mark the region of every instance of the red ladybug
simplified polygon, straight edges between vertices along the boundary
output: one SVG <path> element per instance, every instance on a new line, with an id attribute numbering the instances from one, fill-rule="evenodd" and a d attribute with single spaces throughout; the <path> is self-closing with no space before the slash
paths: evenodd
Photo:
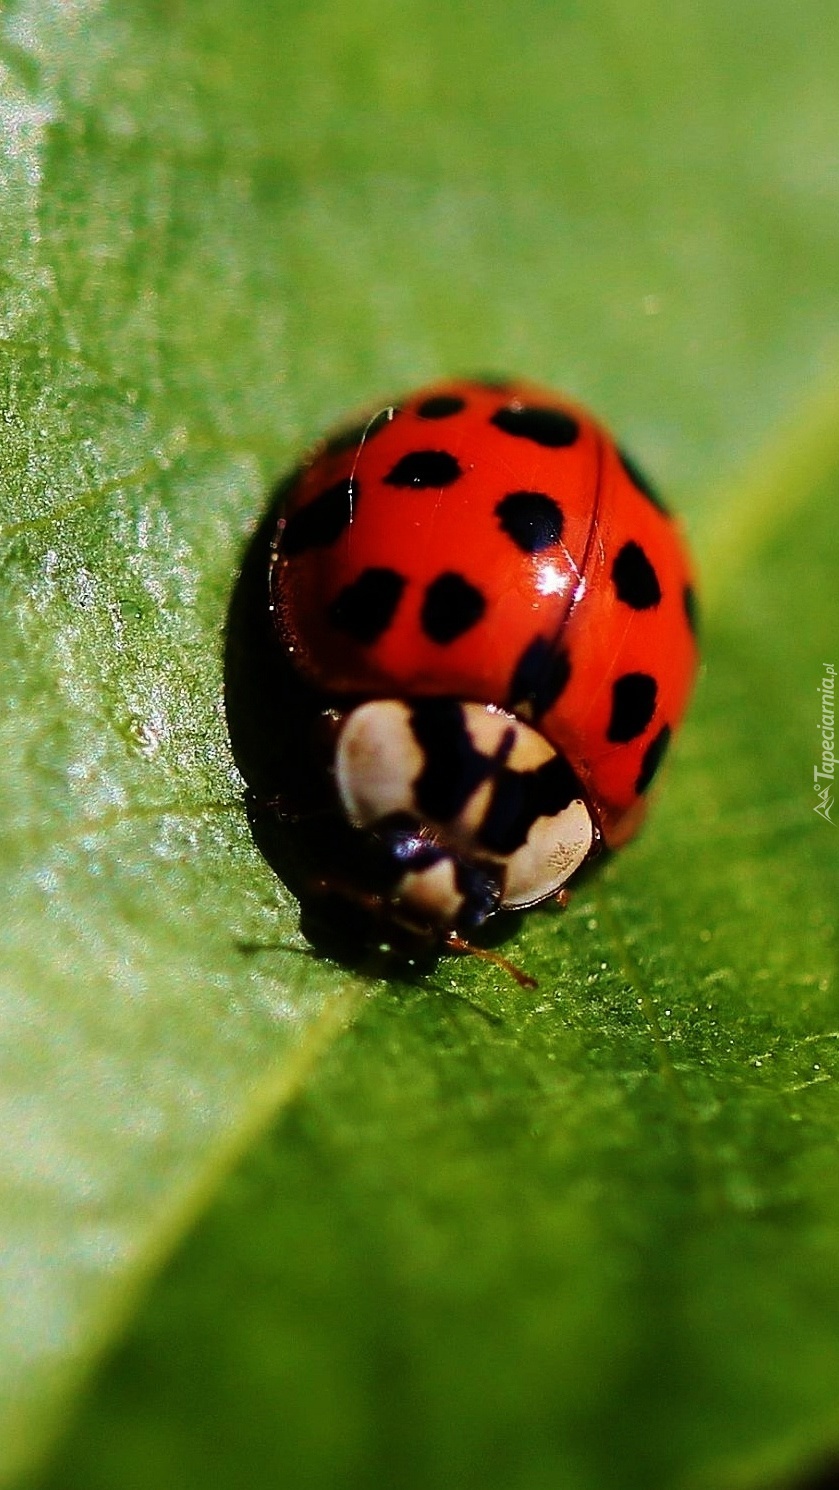
<path id="1" fill-rule="evenodd" d="M 295 721 L 309 778 L 305 787 L 290 778 L 281 795 L 286 816 L 319 818 L 317 889 L 362 913 L 380 935 L 397 928 L 420 939 L 457 942 L 500 908 L 526 908 L 558 894 L 569 877 L 602 846 L 616 847 L 638 830 L 649 788 L 687 703 L 697 664 L 693 572 L 681 533 L 645 477 L 592 417 L 569 400 L 532 384 L 462 381 L 428 387 L 322 444 L 292 486 L 271 554 L 270 591 L 276 637 L 310 704 L 305 722 Z M 341 839 L 341 870 L 329 863 L 330 843 Z"/>

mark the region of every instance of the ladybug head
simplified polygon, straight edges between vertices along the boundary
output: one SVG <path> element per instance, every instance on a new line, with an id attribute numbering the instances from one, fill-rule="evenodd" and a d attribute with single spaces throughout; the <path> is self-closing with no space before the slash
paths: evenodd
<path id="1" fill-rule="evenodd" d="M 499 908 L 502 894 L 501 877 L 497 867 L 491 863 L 472 862 L 444 843 L 438 834 L 408 813 L 394 813 L 369 830 L 379 851 L 383 852 L 394 888 L 389 900 L 392 918 L 405 923 L 409 929 L 471 932 L 478 928 Z"/>
<path id="2" fill-rule="evenodd" d="M 387 914 L 394 923 L 425 934 L 471 933 L 500 908 L 522 909 L 553 896 L 590 853 L 597 837 L 580 783 L 567 761 L 532 727 L 494 706 L 433 697 L 411 701 L 381 699 L 361 704 L 344 717 L 335 745 L 334 770 L 340 804 L 348 823 L 372 838 L 385 858 L 392 887 L 386 899 Z"/>

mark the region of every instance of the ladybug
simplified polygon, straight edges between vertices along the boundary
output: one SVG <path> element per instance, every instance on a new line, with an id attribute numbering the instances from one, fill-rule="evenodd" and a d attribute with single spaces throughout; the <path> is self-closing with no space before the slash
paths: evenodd
<path id="1" fill-rule="evenodd" d="M 593 417 L 569 399 L 527 382 L 453 381 L 436 384 L 327 439 L 293 478 L 271 548 L 269 582 L 272 631 L 290 681 L 287 755 L 276 806 L 283 820 L 303 827 L 308 845 L 307 891 L 331 912 L 362 921 L 366 938 L 457 948 L 499 909 L 525 909 L 562 896 L 565 883 L 593 856 L 632 837 L 644 816 L 647 793 L 686 706 L 697 666 L 692 566 L 679 528 L 642 472 Z"/>

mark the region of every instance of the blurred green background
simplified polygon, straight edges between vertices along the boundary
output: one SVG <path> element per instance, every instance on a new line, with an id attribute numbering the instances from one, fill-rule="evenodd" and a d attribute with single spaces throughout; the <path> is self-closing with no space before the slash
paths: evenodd
<path id="1" fill-rule="evenodd" d="M 839 1445 L 839 1199 L 835 932 L 837 829 L 813 814 L 822 664 L 837 661 L 839 51 L 832 3 L 524 0 L 447 7 L 376 0 L 268 4 L 266 0 L 9 0 L 0 18 L 0 274 L 3 909 L 0 985 L 0 1484 L 51 1490 L 482 1486 L 510 1490 L 768 1490 L 796 1484 Z M 239 562 L 275 479 L 335 418 L 438 375 L 479 370 L 519 373 L 569 390 L 612 424 L 684 514 L 703 569 L 705 672 L 645 836 L 577 892 L 568 911 L 532 914 L 506 950 L 540 980 L 527 994 L 484 966 L 448 961 L 415 986 L 362 976 L 313 956 L 298 932 L 296 905 L 253 848 L 221 703 L 225 617 Z"/>

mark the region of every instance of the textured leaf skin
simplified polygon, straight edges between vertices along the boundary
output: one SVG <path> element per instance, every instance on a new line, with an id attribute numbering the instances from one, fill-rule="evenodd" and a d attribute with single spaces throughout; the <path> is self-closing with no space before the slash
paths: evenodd
<path id="1" fill-rule="evenodd" d="M 207 1478 L 234 1488 L 285 1465 L 306 1485 L 443 1484 L 525 1486 L 774 1486 L 837 1438 L 839 1188 L 832 1159 L 836 1131 L 835 844 L 807 801 L 815 642 L 830 643 L 824 620 L 765 638 L 754 621 L 826 591 L 836 551 L 814 558 L 810 533 L 829 517 L 835 482 L 794 531 L 786 531 L 742 581 L 738 611 L 708 621 L 709 673 L 649 834 L 578 892 L 566 914 L 528 919 L 516 954 L 541 980 L 529 995 L 459 963 L 416 986 L 384 989 L 322 1066 L 317 1080 L 243 1166 L 161 1282 L 82 1418 L 49 1488 L 202 1484 Z M 749 753 L 758 738 L 759 782 Z"/>
<path id="2" fill-rule="evenodd" d="M 420 5 L 118 4 L 17 0 L 0 20 L 0 312 L 3 902 L 6 916 L 0 967 L 0 1484 L 35 1471 L 69 1423 L 91 1364 L 123 1335 L 142 1289 L 257 1135 L 268 1131 L 153 1292 L 44 1480 L 58 1488 L 274 1483 L 624 1487 L 766 1487 L 837 1442 L 835 836 L 810 810 L 820 666 L 835 653 L 835 184 L 828 165 L 837 126 L 827 3 L 666 6 L 653 0 L 551 8 L 529 0 L 450 12 Z M 223 716 L 224 630 L 237 568 L 275 480 L 338 415 L 442 373 L 498 368 L 565 386 L 605 415 L 686 512 L 705 561 L 707 673 L 645 837 L 579 890 L 568 913 L 527 917 L 508 950 L 541 980 L 533 997 L 470 963 L 446 964 L 414 986 L 382 983 L 311 956 L 297 932 L 296 904 L 253 847 Z"/>

